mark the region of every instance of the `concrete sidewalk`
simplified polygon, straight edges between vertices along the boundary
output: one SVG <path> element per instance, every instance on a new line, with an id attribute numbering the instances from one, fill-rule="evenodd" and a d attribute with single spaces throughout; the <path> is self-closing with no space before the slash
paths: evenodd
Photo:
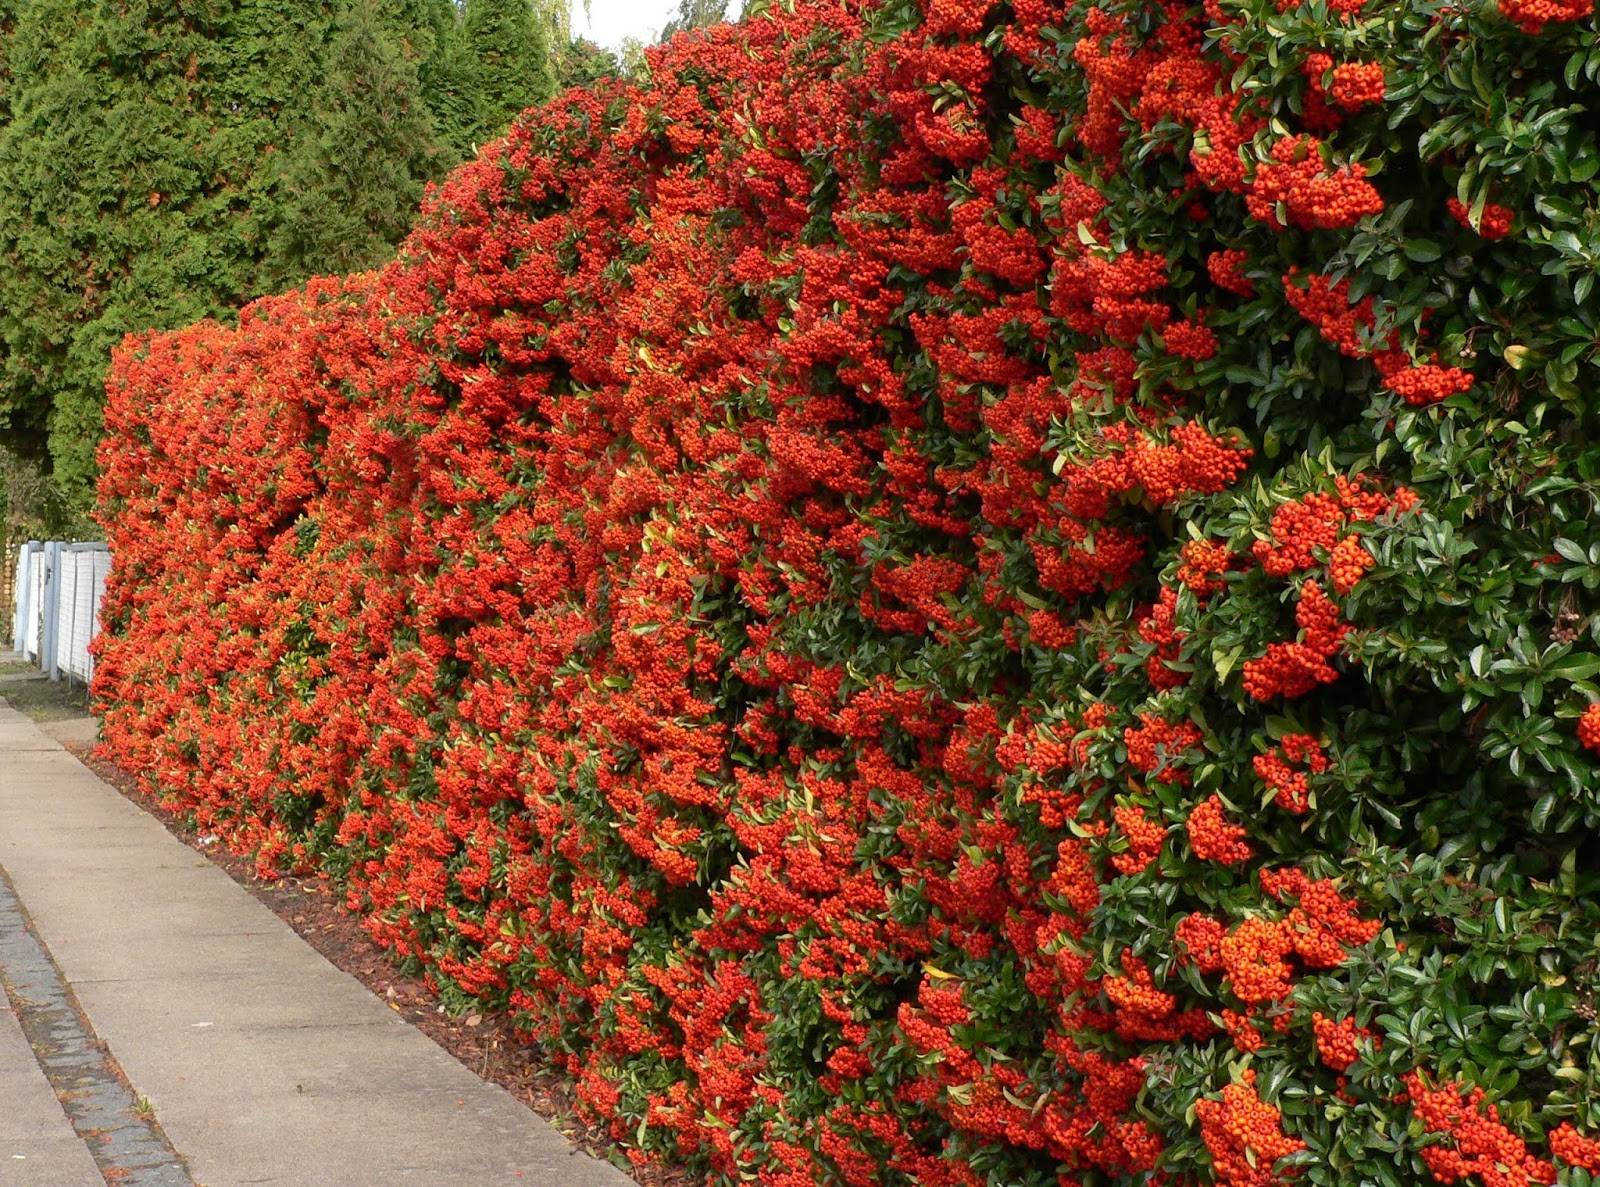
<path id="1" fill-rule="evenodd" d="M 297 1187 L 380 1187 L 399 1182 L 435 1185 L 539 1184 L 554 1187 L 628 1187 L 626 1175 L 572 1148 L 554 1128 L 496 1086 L 485 1083 L 319 954 L 224 873 L 99 779 L 31 721 L 0 705 L 0 866 L 89 1023 L 198 1185 L 281 1184 Z M 62 1138 L 64 1119 L 13 1021 L 0 1016 L 0 1185 L 46 1182 L 66 1187 L 99 1180 Z M 57 1178 L 27 1179 L 7 1171 L 12 1151 L 60 1158 Z"/>
<path id="2" fill-rule="evenodd" d="M 0 1010 L 0 1183 L 12 1187 L 101 1187 L 104 1181 L 89 1150 L 75 1132 L 38 1063 L 15 1015 L 8 1008 Z"/>

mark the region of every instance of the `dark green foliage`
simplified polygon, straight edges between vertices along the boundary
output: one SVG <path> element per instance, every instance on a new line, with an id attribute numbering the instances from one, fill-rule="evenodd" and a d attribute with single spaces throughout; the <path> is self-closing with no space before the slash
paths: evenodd
<path id="1" fill-rule="evenodd" d="M 7 120 L 9 116 L 11 82 L 10 47 L 15 31 L 17 8 L 15 0 L 0 0 L 0 120 Z"/>
<path id="2" fill-rule="evenodd" d="M 342 15 L 331 42 L 326 70 L 295 148 L 284 168 L 284 210 L 271 246 L 272 266 L 286 284 L 312 274 L 363 270 L 381 262 L 408 228 L 426 182 L 442 165 L 430 114 L 422 101 L 417 70 L 367 3 L 359 2 Z"/>
<path id="3" fill-rule="evenodd" d="M 550 31 L 548 19 L 526 0 L 468 0 L 465 15 L 465 34 L 469 51 L 478 66 L 478 144 L 502 133 L 520 112 L 550 96 L 555 88 L 550 66 Z"/>
<path id="4" fill-rule="evenodd" d="M 94 473 L 93 452 L 99 429 L 99 389 L 111 348 L 128 330 L 178 324 L 216 312 L 231 272 L 208 231 L 217 211 L 217 160 L 209 84 L 199 67 L 210 47 L 211 9 L 185 0 L 153 0 L 88 8 L 59 0 L 35 0 L 23 9 L 11 47 L 11 118 L 0 135 L 0 341 L 0 401 L 20 442 L 35 441 L 47 423 L 56 475 L 71 499 L 84 500 Z"/>
<path id="5" fill-rule="evenodd" d="M 94 476 L 104 376 L 111 349 L 125 333 L 225 315 L 257 296 L 317 274 L 365 267 L 381 261 L 405 231 L 425 183 L 465 159 L 555 87 L 551 9 L 519 0 L 480 0 L 465 15 L 451 0 L 0 0 L 0 439 L 15 450 L 47 460 L 69 501 L 84 507 Z M 571 82 L 607 72 L 609 55 L 585 46 L 560 58 Z"/>
<path id="6" fill-rule="evenodd" d="M 431 57 L 439 36 L 440 14 L 435 0 L 347 0 L 340 6 L 343 13 L 365 6 L 398 53 L 417 66 Z"/>
<path id="7" fill-rule="evenodd" d="M 90 535 L 94 529 L 73 514 L 37 460 L 21 457 L 4 446 L 0 446 L 0 549 L 5 559 L 1 573 L 14 570 L 17 546 L 30 539 L 62 538 L 72 535 Z"/>
<path id="8" fill-rule="evenodd" d="M 728 0 L 679 0 L 679 14 L 664 26 L 659 40 L 665 42 L 678 33 L 719 23 L 727 19 Z"/>
<path id="9" fill-rule="evenodd" d="M 601 78 L 618 74 L 621 69 L 616 55 L 585 39 L 580 38 L 571 41 L 557 62 L 558 88 L 589 85 Z"/>
<path id="10" fill-rule="evenodd" d="M 451 164 L 460 163 L 474 154 L 479 127 L 479 64 L 468 44 L 460 13 L 453 0 L 437 0 L 432 9 L 434 38 L 431 54 L 419 65 L 419 76 L 433 119 L 435 138 Z"/>
<path id="11" fill-rule="evenodd" d="M 322 59 L 306 50 L 328 42 L 338 0 L 236 0 L 226 8 L 218 34 L 208 49 L 207 74 L 214 82 L 216 97 L 210 109 L 226 116 L 212 125 L 212 147 L 217 164 L 217 210 L 209 231 L 216 239 L 217 274 L 214 278 L 221 303 L 231 305 L 265 291 L 276 280 L 267 251 L 282 212 L 282 160 L 289 147 L 308 97 L 321 77 Z"/>

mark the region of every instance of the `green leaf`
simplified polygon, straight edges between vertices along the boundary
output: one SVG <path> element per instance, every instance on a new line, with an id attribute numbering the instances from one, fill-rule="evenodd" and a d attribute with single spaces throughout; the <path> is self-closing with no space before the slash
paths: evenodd
<path id="1" fill-rule="evenodd" d="M 1555 540 L 1553 546 L 1558 554 L 1569 561 L 1578 564 L 1589 564 L 1586 551 L 1575 541 L 1562 537 Z"/>
<path id="2" fill-rule="evenodd" d="M 1556 797 L 1554 793 L 1546 793 L 1536 803 L 1530 814 L 1530 822 L 1535 831 L 1540 832 L 1544 831 L 1556 802 Z"/>
<path id="3" fill-rule="evenodd" d="M 1548 666 L 1545 670 L 1549 675 L 1573 681 L 1586 680 L 1600 672 L 1600 655 L 1588 654 L 1573 654 L 1565 657 Z"/>

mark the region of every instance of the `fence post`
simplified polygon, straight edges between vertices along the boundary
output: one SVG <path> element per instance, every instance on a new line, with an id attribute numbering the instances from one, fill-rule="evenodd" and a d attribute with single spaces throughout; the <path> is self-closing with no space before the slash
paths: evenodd
<path id="1" fill-rule="evenodd" d="M 63 550 L 63 576 L 61 601 L 62 611 L 66 619 L 65 644 L 65 677 L 69 688 L 73 683 L 77 623 L 76 606 L 79 576 L 78 567 L 79 549 L 77 545 L 67 545 Z M 61 660 L 58 647 L 58 666 Z"/>
<path id="2" fill-rule="evenodd" d="M 16 612 L 14 616 L 13 639 L 13 648 L 24 660 L 28 658 L 28 634 L 29 610 L 32 603 L 32 564 L 36 541 L 23 542 L 17 561 Z"/>
<path id="3" fill-rule="evenodd" d="M 61 581 L 62 544 L 58 541 L 50 541 L 45 544 L 44 552 L 45 576 L 42 604 L 43 619 L 40 646 L 40 665 L 51 681 L 57 681 L 60 677 L 57 659 L 57 639 L 59 632 Z"/>
<path id="4" fill-rule="evenodd" d="M 102 544 L 92 555 L 91 574 L 90 637 L 91 644 L 99 633 L 99 611 L 104 592 L 105 583 L 109 576 L 109 550 Z M 92 652 L 88 655 L 86 683 L 92 684 L 95 662 L 95 657 Z M 104 573 L 100 562 L 105 557 Z"/>
<path id="5" fill-rule="evenodd" d="M 31 644 L 29 655 L 32 662 L 40 663 L 42 659 L 40 644 L 42 636 L 44 573 L 44 542 L 34 542 L 30 552 L 30 594 L 28 631 Z"/>

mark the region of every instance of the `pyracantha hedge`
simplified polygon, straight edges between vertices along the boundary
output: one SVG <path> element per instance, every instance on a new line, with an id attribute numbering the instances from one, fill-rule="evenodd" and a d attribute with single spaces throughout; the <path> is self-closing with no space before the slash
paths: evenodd
<path id="1" fill-rule="evenodd" d="M 96 682 L 109 752 L 266 868 L 320 866 L 343 878 L 376 939 L 431 977 L 448 1003 L 510 1009 L 637 1156 L 686 1163 L 717 1184 L 1316 1184 L 1589 1184 L 1600 1171 L 1596 970 L 1600 915 L 1600 447 L 1599 49 L 1590 0 L 1131 2 L 838 0 L 772 6 L 654 53 L 648 84 L 602 83 L 534 111 L 432 196 L 398 259 L 381 271 L 257 303 L 240 322 L 129 341 L 113 367 L 100 510 L 117 558 Z"/>

